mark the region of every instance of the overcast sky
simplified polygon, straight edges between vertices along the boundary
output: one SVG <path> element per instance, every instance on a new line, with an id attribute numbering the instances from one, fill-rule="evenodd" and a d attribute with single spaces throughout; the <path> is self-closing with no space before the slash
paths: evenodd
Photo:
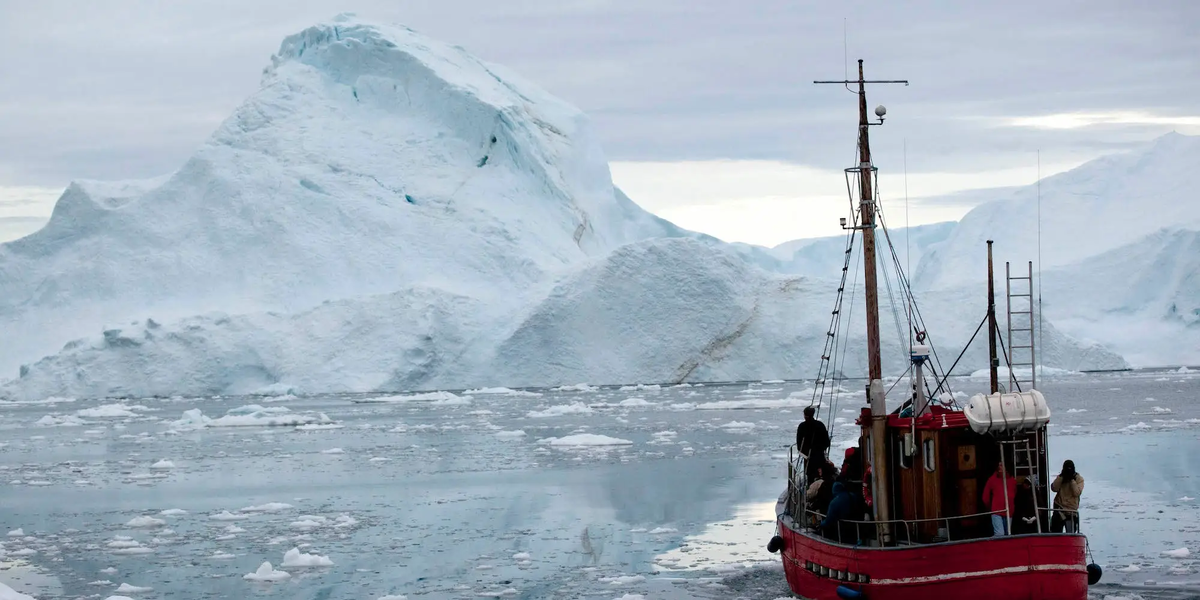
<path id="1" fill-rule="evenodd" d="M 1032 183 L 1040 150 L 1043 175 L 1067 169 L 1104 153 L 1125 149 L 1171 130 L 1200 135 L 1200 3 L 1187 0 L 1146 2 L 1022 0 L 999 2 L 806 2 L 798 0 L 448 0 L 409 2 L 374 0 L 207 0 L 203 2 L 0 0 L 0 218 L 25 218 L 0 224 L 0 235 L 48 213 L 54 199 L 71 179 L 122 179 L 154 176 L 174 170 L 244 98 L 257 89 L 261 71 L 284 36 L 346 10 L 370 19 L 403 24 L 515 70 L 592 115 L 619 184 L 639 204 L 686 227 L 727 239 L 772 245 L 793 238 L 833 233 L 845 209 L 841 170 L 853 159 L 855 98 L 837 86 L 812 86 L 813 79 L 841 79 L 845 74 L 843 22 L 850 59 L 865 58 L 868 78 L 910 79 L 912 86 L 880 86 L 868 91 L 870 105 L 887 104 L 889 123 L 871 133 L 877 164 L 885 174 L 883 196 L 902 205 L 906 157 L 912 223 L 960 217 L 970 206 L 920 201 L 920 197 L 972 188 Z"/>

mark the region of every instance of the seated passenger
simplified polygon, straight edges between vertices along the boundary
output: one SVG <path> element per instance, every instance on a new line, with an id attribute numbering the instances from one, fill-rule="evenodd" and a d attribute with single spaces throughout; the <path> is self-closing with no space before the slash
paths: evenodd
<path id="1" fill-rule="evenodd" d="M 855 543 L 855 539 L 839 539 L 839 527 L 843 519 L 852 519 L 855 502 L 855 498 L 841 482 L 834 482 L 832 489 L 833 497 L 826 512 L 826 517 L 819 525 L 822 535 L 828 538 L 841 541 L 845 543 Z"/>
<path id="2" fill-rule="evenodd" d="M 808 501 L 810 510 L 821 512 L 828 506 L 833 497 L 833 485 L 837 477 L 837 471 L 832 463 L 826 462 L 825 466 L 820 467 L 818 473 L 819 478 L 810 485 L 806 492 L 806 500 Z"/>

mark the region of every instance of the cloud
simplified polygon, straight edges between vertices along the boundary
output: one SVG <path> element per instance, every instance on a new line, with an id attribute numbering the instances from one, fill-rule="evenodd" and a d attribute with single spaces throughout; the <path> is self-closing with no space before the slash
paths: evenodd
<path id="1" fill-rule="evenodd" d="M 591 114 L 609 158 L 626 163 L 677 163 L 701 161 L 767 161 L 838 173 L 854 152 L 855 98 L 836 86 L 813 86 L 811 81 L 844 76 L 843 22 L 850 59 L 865 58 L 868 78 L 909 78 L 911 86 L 873 86 L 869 102 L 889 106 L 888 125 L 872 132 L 878 165 L 898 173 L 905 143 L 910 174 L 998 173 L 1023 168 L 1040 148 L 1044 163 L 1076 163 L 1144 141 L 1171 129 L 1200 134 L 1192 105 L 1200 93 L 1200 40 L 1192 30 L 1200 18 L 1200 3 L 1172 0 L 1131 6 L 1116 0 L 1095 0 L 1086 5 L 1020 0 L 1005 3 L 881 2 L 808 3 L 791 0 L 663 0 L 647 2 L 612 0 L 451 0 L 423 3 L 360 0 L 354 8 L 364 17 L 402 23 L 517 71 Z M 150 177 L 173 171 L 258 84 L 260 72 L 284 36 L 344 10 L 344 2 L 329 0 L 221 0 L 153 5 L 127 0 L 92 3 L 48 0 L 5 5 L 0 31 L 0 185 L 60 187 L 75 178 L 121 179 Z M 771 197 L 777 193 L 757 188 L 754 197 Z"/>

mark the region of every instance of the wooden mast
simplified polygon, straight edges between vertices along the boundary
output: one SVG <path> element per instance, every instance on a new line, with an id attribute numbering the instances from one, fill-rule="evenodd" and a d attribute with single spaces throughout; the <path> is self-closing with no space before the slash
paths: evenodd
<path id="1" fill-rule="evenodd" d="M 872 490 L 874 517 L 878 523 L 878 538 L 881 545 L 888 545 L 892 542 L 890 528 L 891 508 L 888 444 L 886 435 L 887 409 L 883 386 L 880 344 L 875 235 L 876 217 L 873 195 L 873 169 L 868 134 L 870 123 L 868 119 L 865 85 L 869 83 L 909 83 L 905 80 L 891 80 L 869 81 L 864 78 L 863 60 L 858 59 L 858 80 L 832 81 L 814 81 L 820 83 L 857 84 L 859 100 L 859 133 L 858 137 L 859 165 L 847 171 L 858 172 L 860 185 L 859 226 L 863 240 L 864 280 L 866 311 L 869 378 L 867 393 L 871 417 L 871 432 L 870 465 L 872 472 Z M 882 106 L 877 112 L 881 124 L 884 116 Z"/>
<path id="2" fill-rule="evenodd" d="M 993 265 L 992 250 L 993 240 L 987 240 L 987 280 L 988 302 L 988 323 L 989 333 L 988 338 L 990 386 L 990 393 L 994 394 L 999 391 L 998 374 L 999 361 L 997 356 L 996 339 L 998 333 L 997 328 L 995 309 Z"/>
<path id="3" fill-rule="evenodd" d="M 869 142 L 869 126 L 862 59 L 858 61 L 859 77 L 859 132 L 860 220 L 863 243 L 864 279 L 869 377 L 867 392 L 872 417 L 871 440 L 872 495 L 876 522 L 885 523 L 891 519 L 891 505 L 889 479 L 888 441 L 886 434 L 887 408 L 882 386 L 882 378 L 876 260 L 875 224 L 871 156 Z M 890 528 L 885 524 L 880 527 L 879 538 L 882 544 L 890 543 Z"/>

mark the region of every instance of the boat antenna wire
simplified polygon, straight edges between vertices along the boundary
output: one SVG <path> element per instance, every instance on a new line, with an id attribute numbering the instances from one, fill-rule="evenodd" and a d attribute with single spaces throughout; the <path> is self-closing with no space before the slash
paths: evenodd
<path id="1" fill-rule="evenodd" d="M 907 175 L 907 147 L 906 138 L 902 140 L 903 146 L 903 162 L 905 206 L 905 227 L 906 261 L 905 272 L 911 272 L 911 247 L 910 243 L 911 229 L 909 218 L 909 197 Z M 912 315 L 908 310 L 906 305 L 906 311 L 908 318 L 909 343 L 910 351 L 913 344 Z"/>
<path id="2" fill-rule="evenodd" d="M 986 324 L 988 320 L 988 316 L 986 314 L 978 327 L 977 328 L 968 342 L 963 348 L 959 356 L 956 358 L 949 371 L 946 371 L 934 392 L 936 394 L 941 391 L 950 374 L 967 351 L 980 332 L 984 324 Z M 948 385 L 946 390 L 949 391 Z"/>
<path id="3" fill-rule="evenodd" d="M 1044 342 L 1042 326 L 1043 321 L 1042 312 L 1042 271 L 1041 266 L 1042 262 L 1041 225 L 1041 195 L 1040 148 L 1037 152 L 1037 248 L 1038 273 L 1037 288 L 1038 288 L 1037 309 L 1038 330 L 1037 335 L 1037 343 Z M 1030 366 L 1034 371 L 1031 375 L 1031 381 L 1036 382 L 1037 376 L 1036 370 L 1038 366 L 1035 364 Z M 1036 345 L 1032 341 L 1031 346 Z"/>

